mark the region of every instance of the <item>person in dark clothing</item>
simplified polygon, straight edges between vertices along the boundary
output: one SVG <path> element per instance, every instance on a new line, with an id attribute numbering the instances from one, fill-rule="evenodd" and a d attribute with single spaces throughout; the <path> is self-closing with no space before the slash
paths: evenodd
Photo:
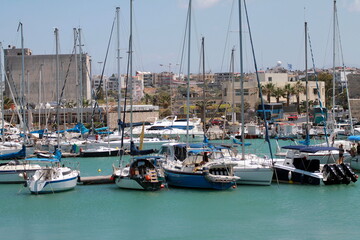
<path id="1" fill-rule="evenodd" d="M 343 162 L 344 149 L 342 144 L 340 144 L 339 147 L 339 155 L 338 164 L 344 163 Z"/>
<path id="2" fill-rule="evenodd" d="M 360 143 L 358 143 L 357 146 L 357 155 L 360 155 Z"/>

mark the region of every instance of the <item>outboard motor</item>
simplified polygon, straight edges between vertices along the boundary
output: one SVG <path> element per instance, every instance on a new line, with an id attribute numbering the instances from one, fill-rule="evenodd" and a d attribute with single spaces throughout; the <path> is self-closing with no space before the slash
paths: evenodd
<path id="1" fill-rule="evenodd" d="M 340 164 L 334 164 L 334 168 L 335 168 L 339 176 L 341 176 L 342 180 L 341 183 L 348 184 L 352 181 L 351 180 L 349 176 L 348 177 Z"/>
<path id="2" fill-rule="evenodd" d="M 345 173 L 349 178 L 350 176 L 350 178 L 352 182 L 356 182 L 358 178 L 358 175 L 354 173 L 354 172 L 351 168 L 349 164 L 341 163 L 341 165 Z"/>
<path id="3" fill-rule="evenodd" d="M 339 176 L 336 170 L 332 164 L 325 164 L 323 168 L 324 184 L 328 185 L 333 184 L 337 184 L 341 183 L 342 179 L 341 176 Z"/>

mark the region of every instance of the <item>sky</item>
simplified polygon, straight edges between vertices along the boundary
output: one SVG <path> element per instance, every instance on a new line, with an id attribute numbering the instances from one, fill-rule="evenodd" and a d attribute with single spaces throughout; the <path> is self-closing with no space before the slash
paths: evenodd
<path id="1" fill-rule="evenodd" d="M 120 30 L 121 74 L 126 72 L 127 54 L 130 24 L 129 13 L 130 0 L 8 0 L 2 0 L 0 10 L 0 40 L 5 50 L 9 45 L 21 48 L 20 34 L 17 30 L 19 22 L 23 23 L 25 48 L 30 48 L 34 55 L 55 53 L 54 27 L 58 27 L 60 34 L 60 53 L 71 54 L 73 47 L 73 28 L 82 28 L 83 51 L 92 57 L 93 74 L 99 74 L 105 64 L 105 74 L 110 75 L 116 72 L 116 32 L 110 37 L 112 25 L 115 18 L 116 7 L 120 7 Z M 293 70 L 303 70 L 305 66 L 304 35 L 304 21 L 308 22 L 308 31 L 311 41 L 311 48 L 308 44 L 308 67 L 314 65 L 318 68 L 331 68 L 333 63 L 333 0 L 247 0 L 246 2 L 258 70 L 274 67 L 279 61 L 285 69 L 291 65 Z M 187 73 L 187 54 L 182 58 L 182 52 L 187 53 L 187 47 L 183 49 L 189 0 L 133 0 L 133 71 L 161 72 L 168 71 Z M 235 48 L 235 71 L 240 71 L 239 30 L 239 21 L 238 0 L 192 0 L 192 16 L 190 48 L 190 73 L 201 73 L 201 38 L 205 37 L 205 70 L 212 73 L 229 71 L 231 49 Z M 360 33 L 359 29 L 360 17 L 360 0 L 337 0 L 338 27 L 336 40 L 336 64 L 352 67 L 360 67 L 359 59 L 360 55 Z M 245 72 L 254 72 L 253 56 L 251 52 L 248 27 L 243 10 L 242 15 L 243 56 Z M 109 40 L 110 44 L 109 53 L 105 63 L 106 52 Z M 311 60 L 310 48 L 313 54 L 314 61 Z"/>

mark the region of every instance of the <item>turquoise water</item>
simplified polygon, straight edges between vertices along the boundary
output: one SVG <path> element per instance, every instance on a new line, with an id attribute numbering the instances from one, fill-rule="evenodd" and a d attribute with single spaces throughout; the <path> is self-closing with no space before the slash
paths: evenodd
<path id="1" fill-rule="evenodd" d="M 113 185 L 76 186 L 75 190 L 56 194 L 32 195 L 21 185 L 0 185 L 1 218 L 0 225 L 1 239 L 23 240 L 64 239 L 357 239 L 360 233 L 358 226 L 360 188 L 358 183 L 348 185 L 328 186 L 273 185 L 268 187 L 250 186 L 243 186 L 225 191 L 191 190 L 187 189 L 166 189 L 156 192 L 148 192 L 120 189 Z M 118 158 L 114 158 L 82 159 L 72 159 L 80 162 L 82 175 L 111 174 L 111 164 Z M 263 142 L 258 140 L 257 142 L 261 146 Z"/>

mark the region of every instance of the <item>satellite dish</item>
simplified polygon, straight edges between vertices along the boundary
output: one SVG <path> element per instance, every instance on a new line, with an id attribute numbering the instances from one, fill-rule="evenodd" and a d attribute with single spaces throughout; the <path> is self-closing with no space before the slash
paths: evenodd
<path id="1" fill-rule="evenodd" d="M 282 62 L 281 61 L 277 61 L 277 66 L 281 66 Z"/>

